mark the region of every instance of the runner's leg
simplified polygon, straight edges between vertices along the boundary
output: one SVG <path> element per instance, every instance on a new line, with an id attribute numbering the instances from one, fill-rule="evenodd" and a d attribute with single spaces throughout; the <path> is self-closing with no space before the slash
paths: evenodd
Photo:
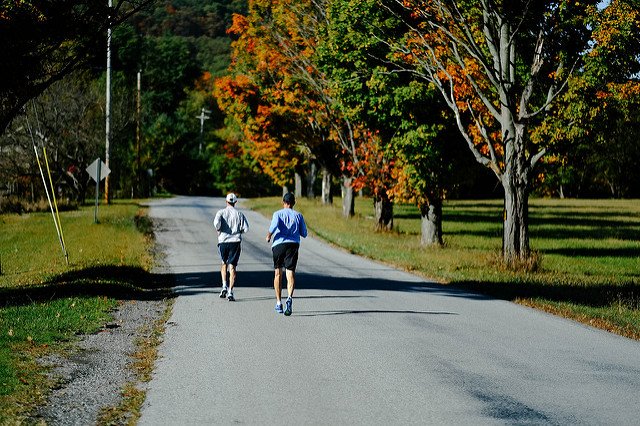
<path id="1" fill-rule="evenodd" d="M 288 293 L 288 297 L 292 299 L 293 295 L 295 287 L 295 271 L 288 269 L 286 269 L 287 287 Z"/>
<path id="2" fill-rule="evenodd" d="M 222 285 L 224 288 L 227 284 L 227 264 L 223 262 L 221 265 L 221 269 Z"/>
<path id="3" fill-rule="evenodd" d="M 229 292 L 233 292 L 234 284 L 235 286 L 236 276 L 236 269 L 234 265 L 229 263 L 228 267 L 229 273 Z"/>
<path id="4" fill-rule="evenodd" d="M 277 267 L 274 271 L 274 287 L 276 299 L 277 304 L 281 304 L 281 287 L 282 289 L 281 280 L 282 276 L 281 275 L 281 269 Z"/>

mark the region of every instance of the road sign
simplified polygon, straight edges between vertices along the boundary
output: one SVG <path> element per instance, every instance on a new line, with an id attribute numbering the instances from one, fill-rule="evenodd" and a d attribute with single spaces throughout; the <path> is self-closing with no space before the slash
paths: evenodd
<path id="1" fill-rule="evenodd" d="M 91 165 L 86 168 L 86 170 L 96 183 L 96 194 L 94 216 L 94 222 L 98 224 L 98 219 L 97 214 L 98 210 L 99 198 L 99 182 L 110 174 L 110 170 L 104 162 L 102 162 L 100 158 L 97 158 Z"/>
<path id="2" fill-rule="evenodd" d="M 103 163 L 99 157 L 90 165 L 85 169 L 94 181 L 98 182 L 103 179 L 110 174 L 110 170 L 104 162 Z"/>

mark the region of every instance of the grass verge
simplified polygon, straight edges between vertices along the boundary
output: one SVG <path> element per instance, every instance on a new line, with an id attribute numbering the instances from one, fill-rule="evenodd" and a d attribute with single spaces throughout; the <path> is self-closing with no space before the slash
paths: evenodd
<path id="1" fill-rule="evenodd" d="M 370 199 L 359 197 L 356 201 L 356 216 L 347 220 L 341 216 L 341 199 L 336 199 L 333 206 L 324 206 L 315 200 L 300 199 L 295 208 L 303 213 L 310 230 L 323 239 L 354 253 L 408 270 L 445 284 L 459 286 L 536 308 L 636 339 L 640 338 L 640 203 L 636 200 L 562 200 L 532 199 L 530 203 L 530 243 L 538 259 L 536 271 L 515 271 L 502 267 L 500 259 L 502 227 L 502 200 L 462 201 L 446 201 L 443 214 L 444 247 L 421 247 L 420 242 L 420 214 L 415 206 L 396 205 L 394 209 L 394 230 L 390 232 L 374 232 L 373 205 Z M 282 205 L 279 197 L 249 200 L 247 205 L 269 217 Z"/>
<path id="2" fill-rule="evenodd" d="M 150 225 L 143 208 L 136 202 L 117 202 L 99 207 L 100 224 L 93 224 L 93 206 L 61 213 L 60 217 L 69 256 L 69 266 L 63 256 L 51 215 L 46 213 L 0 215 L 0 424 L 23 422 L 34 408 L 44 403 L 53 383 L 36 359 L 52 352 L 64 353 L 81 334 L 93 333 L 109 322 L 118 300 L 143 299 L 165 297 L 167 277 L 150 275 L 153 257 L 150 251 Z"/>

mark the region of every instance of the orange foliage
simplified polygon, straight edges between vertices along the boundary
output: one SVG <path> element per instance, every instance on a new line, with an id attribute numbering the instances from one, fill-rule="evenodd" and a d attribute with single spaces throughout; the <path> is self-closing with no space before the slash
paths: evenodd
<path id="1" fill-rule="evenodd" d="M 357 152 L 359 160 L 359 169 L 361 173 L 357 175 L 357 170 L 353 170 L 353 163 L 346 163 L 346 168 L 352 175 L 356 175 L 352 185 L 354 190 L 358 191 L 366 187 L 370 189 L 375 197 L 379 197 L 388 198 L 394 183 L 394 179 L 393 175 L 394 171 L 395 159 L 389 157 L 382 147 L 381 141 L 377 135 L 373 133 L 359 129 L 358 133 L 362 133 L 362 138 L 361 142 L 358 146 Z"/>
<path id="2" fill-rule="evenodd" d="M 500 147 L 502 140 L 501 132 L 490 130 L 496 125 L 496 121 L 478 95 L 476 90 L 471 83 L 471 79 L 475 82 L 479 89 L 486 93 L 492 93 L 492 85 L 484 73 L 484 69 L 477 59 L 469 56 L 464 57 L 462 64 L 453 58 L 451 40 L 448 34 L 452 34 L 460 39 L 464 38 L 458 26 L 433 3 L 419 0 L 404 0 L 403 4 L 414 12 L 414 18 L 419 20 L 418 27 L 423 30 L 419 36 L 415 34 L 407 39 L 407 46 L 411 53 L 403 55 L 403 60 L 420 68 L 420 63 L 432 63 L 437 71 L 436 76 L 447 89 L 451 88 L 456 106 L 467 122 L 466 131 L 480 152 L 487 156 L 489 152 L 489 144 Z M 483 36 L 481 24 L 471 20 L 470 25 L 477 42 L 482 43 Z M 420 18 L 426 15 L 431 16 L 440 23 L 440 27 L 432 27 L 425 21 Z M 479 122 L 489 131 L 488 135 L 483 135 L 478 128 Z M 502 153 L 502 146 L 495 150 Z M 494 106 L 498 106 L 497 99 Z"/>
<path id="3" fill-rule="evenodd" d="M 227 31 L 234 36 L 231 71 L 234 76 L 216 80 L 216 87 L 221 108 L 233 117 L 242 130 L 245 137 L 242 147 L 277 184 L 285 184 L 294 167 L 304 161 L 302 146 L 313 143 L 313 133 L 310 124 L 319 118 L 311 119 L 313 112 L 321 110 L 317 97 L 299 76 L 299 65 L 306 62 L 313 53 L 315 40 L 304 38 L 295 8 L 299 3 L 292 0 L 273 1 L 253 0 L 249 2 L 249 16 L 234 15 L 232 27 Z M 305 69 L 310 74 L 317 72 L 310 66 Z"/>

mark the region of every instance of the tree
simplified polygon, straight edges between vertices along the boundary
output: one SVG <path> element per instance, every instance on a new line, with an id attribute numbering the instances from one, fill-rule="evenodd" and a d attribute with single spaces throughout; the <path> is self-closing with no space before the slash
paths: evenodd
<path id="1" fill-rule="evenodd" d="M 95 80 L 89 72 L 76 72 L 67 76 L 64 80 L 54 83 L 40 95 L 28 103 L 23 114 L 15 118 L 0 139 L 0 149 L 3 153 L 2 157 L 0 178 L 6 182 L 14 182 L 21 176 L 31 176 L 37 168 L 32 145 L 46 148 L 49 155 L 49 163 L 55 187 L 60 189 L 61 195 L 80 203 L 84 201 L 89 183 L 89 177 L 85 170 L 100 154 L 104 148 L 103 130 L 104 122 L 103 109 L 105 92 L 104 81 Z M 127 100 L 131 98 L 124 85 L 117 84 L 113 94 L 114 113 L 113 118 L 114 137 L 120 137 L 129 122 L 133 105 Z M 123 77 L 119 74 L 114 74 L 114 82 L 121 82 Z M 24 195 L 31 188 L 23 188 L 18 194 Z M 33 199 L 39 198 L 33 195 Z"/>
<path id="2" fill-rule="evenodd" d="M 213 77 L 223 74 L 229 60 L 229 37 L 225 30 L 231 23 L 231 12 L 243 10 L 243 6 L 237 1 L 217 1 L 181 0 L 168 3 L 162 2 L 137 13 L 115 30 L 112 44 L 114 52 L 113 68 L 124 72 L 129 77 L 128 86 L 136 87 L 136 74 L 141 71 L 141 100 L 140 145 L 138 150 L 135 133 L 131 132 L 125 146 L 130 149 L 123 163 L 130 167 L 132 180 L 144 182 L 148 170 L 152 170 L 155 181 L 165 190 L 180 193 L 210 193 L 219 191 L 218 180 L 224 181 L 225 177 L 212 175 L 211 164 L 216 162 L 217 149 L 205 149 L 209 145 L 219 143 L 212 130 L 222 125 L 222 115 L 218 109 L 211 90 Z M 210 113 L 202 131 L 197 117 L 203 108 Z M 128 188 L 130 183 L 126 179 L 118 182 Z"/>
<path id="3" fill-rule="evenodd" d="M 323 171 L 323 201 L 329 202 L 330 175 L 339 173 L 340 156 L 344 153 L 353 153 L 353 129 L 334 109 L 327 90 L 328 85 L 324 76 L 315 63 L 315 46 L 322 27 L 322 6 L 313 2 L 301 2 L 285 1 L 276 3 L 256 0 L 250 4 L 248 17 L 237 16 L 231 30 L 238 38 L 233 45 L 235 54 L 232 67 L 236 77 L 232 87 L 230 78 L 220 79 L 220 87 L 227 87 L 226 94 L 242 102 L 236 106 L 226 104 L 223 108 L 239 117 L 252 145 L 246 148 L 254 152 L 253 156 L 268 170 L 276 166 L 279 172 L 273 175 L 276 180 L 283 183 L 289 180 L 290 173 L 306 163 L 318 163 Z M 284 159 L 292 171 L 288 173 L 281 168 Z M 347 209 L 347 214 L 352 214 L 353 206 Z M 247 104 L 248 100 L 253 102 L 254 106 Z"/>
<path id="4" fill-rule="evenodd" d="M 96 59 L 96 46 L 104 46 L 108 27 L 117 25 L 145 5 L 149 4 L 152 0 L 116 0 L 114 5 L 110 10 L 107 1 L 69 0 L 6 0 L 0 7 L 0 41 L 4 55 L 0 63 L 0 135 L 28 101 L 41 93 L 52 84 L 77 69 L 87 66 L 91 61 Z M 102 63 L 103 54 L 98 55 Z"/>
<path id="5" fill-rule="evenodd" d="M 335 85 L 332 92 L 345 116 L 350 120 L 369 130 L 366 134 L 374 136 L 363 141 L 359 158 L 361 173 L 357 179 L 357 185 L 367 184 L 373 196 L 376 224 L 387 229 L 392 222 L 393 202 L 415 202 L 420 209 L 423 223 L 421 240 L 424 245 L 442 245 L 442 201 L 453 181 L 453 166 L 457 144 L 443 113 L 445 106 L 433 88 L 410 73 L 398 73 L 396 67 L 387 60 L 393 51 L 392 44 L 400 42 L 404 34 L 397 8 L 392 12 L 380 6 L 377 0 L 336 1 L 330 2 L 327 37 L 321 41 L 319 50 L 323 68 Z"/>
<path id="6" fill-rule="evenodd" d="M 298 121 L 295 114 L 283 101 L 284 90 L 280 89 L 271 78 L 272 67 L 278 67 L 283 58 L 265 37 L 259 15 L 254 14 L 247 17 L 235 15 L 233 24 L 229 31 L 237 37 L 233 44 L 233 54 L 230 74 L 216 80 L 214 94 L 220 107 L 227 115 L 228 127 L 238 127 L 243 137 L 239 142 L 242 150 L 252 156 L 266 174 L 278 185 L 287 185 L 294 168 L 302 159 L 298 140 L 291 135 L 302 123 Z"/>
<path id="7" fill-rule="evenodd" d="M 419 1 L 396 1 L 392 2 L 405 8 L 406 14 L 400 15 L 407 28 L 405 43 L 392 45 L 396 53 L 393 59 L 400 69 L 418 76 L 436 87 L 452 112 L 459 130 L 477 161 L 493 171 L 504 189 L 503 259 L 509 264 L 527 260 L 531 254 L 528 225 L 528 201 L 535 166 L 546 151 L 545 147 L 532 143 L 530 133 L 566 86 L 567 77 L 576 69 L 590 40 L 588 17 L 594 13 L 596 0 L 577 2 L 564 0 L 541 2 L 496 0 L 483 0 L 479 2 L 449 0 Z"/>
<path id="8" fill-rule="evenodd" d="M 558 100 L 545 121 L 535 131 L 532 136 L 536 141 L 548 140 L 553 142 L 551 156 L 540 176 L 546 188 L 563 196 L 608 196 L 615 197 L 634 196 L 634 184 L 640 177 L 640 144 L 635 142 L 640 138 L 640 83 L 638 79 L 640 68 L 640 11 L 627 1 L 613 1 L 591 20 L 594 30 L 593 42 L 584 58 L 584 64 L 569 80 L 568 89 Z"/>

